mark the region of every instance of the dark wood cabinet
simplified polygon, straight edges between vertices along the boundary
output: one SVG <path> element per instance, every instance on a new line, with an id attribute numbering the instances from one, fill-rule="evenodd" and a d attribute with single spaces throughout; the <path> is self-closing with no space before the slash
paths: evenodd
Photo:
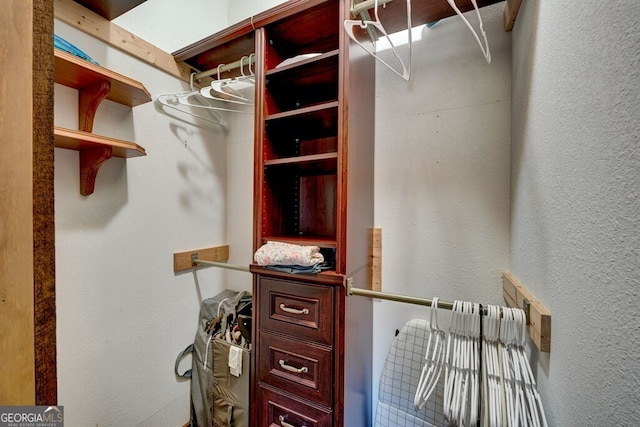
<path id="1" fill-rule="evenodd" d="M 341 275 L 325 275 L 321 278 L 305 275 L 299 277 L 282 273 L 273 274 L 264 268 L 253 266 L 252 271 L 256 274 L 254 282 L 254 313 L 258 314 L 255 322 L 254 365 L 253 425 L 260 426 L 280 425 L 307 426 L 327 426 L 342 425 L 343 416 L 344 348 L 344 292 Z"/>

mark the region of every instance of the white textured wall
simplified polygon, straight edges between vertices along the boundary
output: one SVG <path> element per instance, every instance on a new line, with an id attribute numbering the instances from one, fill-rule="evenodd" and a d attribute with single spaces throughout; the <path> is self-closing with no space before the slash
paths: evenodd
<path id="1" fill-rule="evenodd" d="M 491 64 L 487 64 L 472 34 L 457 16 L 442 21 L 430 29 L 423 29 L 421 40 L 414 42 L 412 81 L 408 84 L 379 64 L 376 68 L 375 222 L 382 230 L 382 291 L 431 298 L 435 296 L 451 301 L 456 299 L 501 304 L 501 274 L 509 268 L 509 239 L 510 108 L 511 36 L 502 29 L 502 3 L 481 10 L 493 58 Z M 374 331 L 373 398 L 376 402 L 380 372 L 395 331 L 411 318 L 428 318 L 429 308 L 400 303 L 379 301 L 374 304 Z M 477 27 L 476 15 L 467 13 L 466 17 Z M 439 319 L 448 326 L 448 317 L 442 312 Z M 401 55 L 406 58 L 407 50 L 401 50 Z"/>
<path id="2" fill-rule="evenodd" d="M 282 3 L 287 0 L 187 0 L 146 0 L 145 2 L 113 20 L 115 24 L 127 29 L 138 36 L 168 52 L 173 52 L 218 32 L 227 27 Z"/>
<path id="3" fill-rule="evenodd" d="M 538 383 L 551 426 L 640 426 L 640 329 L 639 325 L 640 239 L 640 3 L 634 0 L 607 2 L 591 0 L 581 2 L 580 7 L 568 7 L 562 2 L 526 0 L 517 21 L 513 35 L 512 221 L 511 232 L 511 270 L 552 313 L 551 354 L 535 354 Z"/>
<path id="4" fill-rule="evenodd" d="M 170 53 L 178 50 L 213 34 L 225 28 L 228 24 L 228 16 L 229 0 L 147 0 L 146 1 L 122 15 L 114 19 L 113 22 L 145 40 Z"/>
<path id="5" fill-rule="evenodd" d="M 227 21 L 230 26 L 251 16 L 256 15 L 262 12 L 285 2 L 287 0 L 232 0 L 228 2 L 228 10 Z"/>
<path id="6" fill-rule="evenodd" d="M 187 273 L 173 274 L 172 253 L 229 243 L 233 261 L 247 266 L 251 259 L 251 179 L 252 123 L 251 116 L 233 118 L 234 131 L 205 130 L 168 117 L 156 111 L 153 101 L 133 109 L 105 100 L 97 110 L 94 133 L 134 141 L 146 148 L 147 156 L 129 159 L 110 158 L 99 170 L 94 194 L 84 197 L 79 194 L 78 152 L 56 148 L 55 160 L 58 388 L 59 404 L 64 405 L 67 424 L 75 426 L 182 426 L 189 418 L 189 382 L 176 380 L 173 370 L 175 358 L 194 338 L 200 300 L 217 294 L 225 287 L 250 290 L 250 275 L 209 268 Z M 76 45 L 106 67 L 142 82 L 156 99 L 158 94 L 186 90 L 186 84 L 103 44 L 57 21 L 55 32 Z M 55 121 L 57 125 L 77 129 L 77 91 L 56 84 L 55 103 Z M 183 371 L 191 364 L 188 360 L 182 365 Z M 229 167 L 228 154 L 234 163 Z"/>

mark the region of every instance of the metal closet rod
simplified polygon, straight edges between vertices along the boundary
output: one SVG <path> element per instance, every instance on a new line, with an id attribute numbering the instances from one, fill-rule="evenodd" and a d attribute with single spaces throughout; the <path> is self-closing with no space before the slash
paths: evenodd
<path id="1" fill-rule="evenodd" d="M 228 269 L 246 272 L 250 272 L 249 267 L 245 266 L 230 264 L 222 262 L 219 262 L 203 260 L 196 258 L 192 258 L 192 263 L 194 266 L 198 264 L 202 264 L 207 265 Z"/>
<path id="2" fill-rule="evenodd" d="M 211 76 L 220 72 L 224 72 L 233 70 L 239 68 L 245 64 L 250 65 L 255 62 L 255 54 L 253 53 L 246 56 L 239 60 L 226 64 L 221 64 L 221 66 L 205 71 L 197 73 L 193 76 L 193 80 L 196 81 L 202 79 L 202 78 Z M 243 59 L 247 56 L 248 60 Z"/>
<path id="3" fill-rule="evenodd" d="M 356 288 L 353 287 L 353 282 L 352 278 L 347 278 L 347 296 L 360 296 L 413 304 L 431 307 L 433 302 L 433 299 L 422 298 L 397 294 L 385 293 L 385 292 Z M 453 302 L 438 300 L 438 308 L 452 310 L 454 305 Z M 529 321 L 529 301 L 525 299 L 523 302 L 523 309 L 525 313 L 528 325 Z M 483 304 L 483 314 L 487 314 L 487 306 Z"/>
<path id="4" fill-rule="evenodd" d="M 371 9 L 375 7 L 375 0 L 366 0 L 360 3 L 352 4 L 351 10 L 353 14 L 354 14 Z M 391 0 L 378 0 L 378 6 L 383 6 L 387 3 L 391 2 Z"/>

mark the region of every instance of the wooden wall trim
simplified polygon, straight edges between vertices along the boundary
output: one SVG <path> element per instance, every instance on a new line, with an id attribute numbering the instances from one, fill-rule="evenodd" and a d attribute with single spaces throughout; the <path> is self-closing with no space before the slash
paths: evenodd
<path id="1" fill-rule="evenodd" d="M 381 261 L 382 249 L 382 237 L 381 235 L 382 231 L 380 227 L 374 227 L 370 229 L 370 246 L 369 250 L 370 264 L 370 275 L 368 283 L 370 284 L 369 289 L 377 291 L 382 291 L 381 275 L 382 259 Z"/>
<path id="2" fill-rule="evenodd" d="M 189 81 L 191 69 L 187 64 L 176 62 L 172 55 L 144 40 L 77 3 L 72 0 L 54 0 L 54 17 L 59 20 L 105 43 L 184 81 Z"/>

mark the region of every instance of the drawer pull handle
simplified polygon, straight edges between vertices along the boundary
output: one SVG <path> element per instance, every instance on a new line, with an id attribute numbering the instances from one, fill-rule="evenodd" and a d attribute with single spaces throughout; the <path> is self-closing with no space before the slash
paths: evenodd
<path id="1" fill-rule="evenodd" d="M 280 309 L 285 312 L 293 314 L 304 315 L 308 315 L 310 311 L 306 308 L 302 309 L 296 309 L 288 307 L 284 304 L 280 304 Z"/>
<path id="2" fill-rule="evenodd" d="M 307 367 L 296 368 L 292 366 L 285 364 L 287 363 L 283 360 L 279 360 L 279 363 L 280 367 L 290 372 L 301 374 L 299 373 L 305 373 L 309 372 Z"/>
<path id="3" fill-rule="evenodd" d="M 296 427 L 292 424 L 288 423 L 285 421 L 285 417 L 282 415 L 280 415 L 279 418 L 280 423 L 282 427 Z M 306 427 L 306 424 L 302 426 L 302 427 Z"/>

